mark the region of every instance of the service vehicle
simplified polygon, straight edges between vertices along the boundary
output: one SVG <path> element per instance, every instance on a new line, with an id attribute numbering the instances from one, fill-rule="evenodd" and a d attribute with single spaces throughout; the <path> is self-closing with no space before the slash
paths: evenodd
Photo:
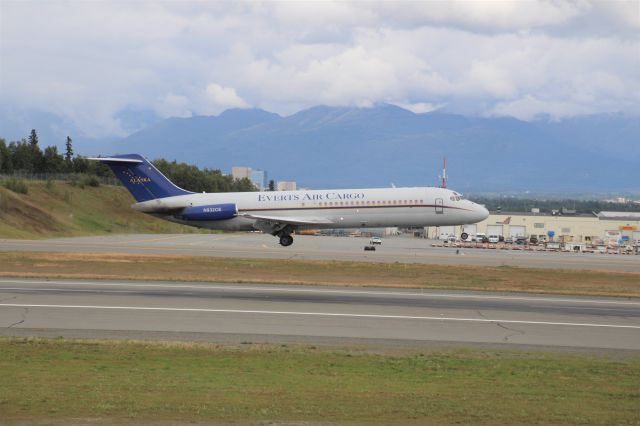
<path id="1" fill-rule="evenodd" d="M 370 244 L 373 245 L 381 245 L 382 243 L 382 239 L 379 237 L 375 236 L 370 239 Z"/>

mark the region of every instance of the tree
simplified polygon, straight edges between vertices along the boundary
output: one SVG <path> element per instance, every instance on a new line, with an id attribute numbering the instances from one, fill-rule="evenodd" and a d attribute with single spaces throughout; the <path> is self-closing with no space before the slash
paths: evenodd
<path id="1" fill-rule="evenodd" d="M 257 191 L 257 189 L 255 185 L 250 179 L 246 178 L 241 178 L 243 179 L 238 179 L 234 181 L 234 183 L 233 188 L 234 192 L 252 192 Z"/>
<path id="2" fill-rule="evenodd" d="M 0 173 L 4 174 L 13 172 L 12 158 L 11 153 L 9 149 L 6 144 L 6 141 L 0 137 Z"/>
<path id="3" fill-rule="evenodd" d="M 38 137 L 35 129 L 32 129 L 28 139 L 30 145 L 33 146 L 37 146 L 38 144 Z"/>
<path id="4" fill-rule="evenodd" d="M 273 180 L 269 180 L 268 189 L 270 191 L 275 191 L 275 181 Z"/>
<path id="5" fill-rule="evenodd" d="M 164 175 L 178 186 L 184 189 L 196 192 L 231 192 L 256 191 L 254 184 L 248 179 L 234 180 L 231 176 L 225 175 L 219 170 L 205 169 L 201 170 L 196 166 L 183 163 L 178 163 L 175 161 L 169 162 L 163 159 L 153 161 L 154 164 Z"/>
<path id="6" fill-rule="evenodd" d="M 72 167 L 72 171 L 76 173 L 86 173 L 89 169 L 90 165 L 90 161 L 80 156 L 76 156 L 72 161 L 73 166 Z"/>
<path id="7" fill-rule="evenodd" d="M 66 164 L 71 164 L 71 162 L 73 158 L 72 139 L 68 136 L 67 135 L 66 144 L 66 150 L 64 159 Z"/>
<path id="8" fill-rule="evenodd" d="M 13 169 L 15 171 L 21 171 L 31 173 L 35 171 L 35 159 L 33 146 L 28 143 L 24 138 L 20 142 L 11 142 L 8 147 L 12 159 Z"/>
<path id="9" fill-rule="evenodd" d="M 42 164 L 42 171 L 48 173 L 56 173 L 61 172 L 63 168 L 64 162 L 62 155 L 58 154 L 56 146 L 50 146 L 45 149 Z"/>

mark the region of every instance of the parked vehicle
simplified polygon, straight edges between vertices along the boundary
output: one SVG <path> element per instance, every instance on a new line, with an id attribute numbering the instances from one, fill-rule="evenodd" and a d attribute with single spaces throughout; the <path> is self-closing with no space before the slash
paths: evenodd
<path id="1" fill-rule="evenodd" d="M 529 243 L 535 245 L 539 244 L 538 243 L 538 240 L 536 236 L 532 235 L 529 240 Z"/>
<path id="2" fill-rule="evenodd" d="M 519 245 L 526 245 L 527 243 L 527 238 L 523 236 L 520 236 L 519 238 L 518 236 L 515 243 Z"/>
<path id="3" fill-rule="evenodd" d="M 375 236 L 370 239 L 370 244 L 373 245 L 381 245 L 382 243 L 382 239 L 379 237 Z"/>
<path id="4" fill-rule="evenodd" d="M 488 242 L 491 243 L 498 243 L 500 241 L 500 237 L 497 235 L 489 235 L 488 238 Z"/>
<path id="5" fill-rule="evenodd" d="M 505 243 L 508 244 L 512 244 L 514 241 L 513 237 L 509 237 L 505 239 Z"/>
<path id="6" fill-rule="evenodd" d="M 485 234 L 483 233 L 477 233 L 475 237 L 475 241 L 478 242 L 485 243 L 483 242 L 488 242 L 488 240 Z"/>

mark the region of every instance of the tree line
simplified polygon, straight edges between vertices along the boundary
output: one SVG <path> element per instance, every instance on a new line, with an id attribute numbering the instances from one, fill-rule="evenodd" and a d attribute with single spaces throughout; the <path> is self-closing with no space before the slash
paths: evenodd
<path id="1" fill-rule="evenodd" d="M 631 204 L 611 203 L 603 201 L 593 200 L 581 200 L 569 199 L 547 200 L 516 198 L 506 197 L 500 198 L 478 197 L 472 197 L 474 202 L 482 204 L 491 211 L 510 212 L 531 212 L 531 208 L 538 208 L 541 213 L 551 213 L 555 211 L 562 213 L 563 209 L 576 214 L 590 214 L 593 212 L 608 211 L 640 211 L 640 205 L 636 204 Z"/>
<path id="2" fill-rule="evenodd" d="M 21 173 L 31 174 L 52 173 L 81 173 L 102 176 L 109 176 L 110 171 L 101 164 L 96 164 L 80 156 L 74 156 L 71 137 L 67 137 L 66 144 L 66 150 L 64 154 L 59 153 L 57 146 L 49 146 L 42 150 L 39 144 L 37 132 L 33 129 L 27 139 L 7 143 L 5 139 L 0 138 L 0 174 L 11 175 Z"/>
<path id="3" fill-rule="evenodd" d="M 5 139 L 0 138 L 0 175 L 41 174 L 50 174 L 66 173 L 115 178 L 110 168 L 99 162 L 87 160 L 84 156 L 74 155 L 72 137 L 67 137 L 65 145 L 65 153 L 59 153 L 56 146 L 49 146 L 42 150 L 39 144 L 37 132 L 34 128 L 29 134 L 28 138 L 7 143 Z M 160 171 L 177 185 L 187 190 L 197 192 L 236 192 L 253 191 L 257 189 L 249 179 L 236 180 L 218 170 L 204 168 L 200 169 L 196 166 L 174 161 L 170 162 L 164 159 L 158 159 L 152 162 Z"/>

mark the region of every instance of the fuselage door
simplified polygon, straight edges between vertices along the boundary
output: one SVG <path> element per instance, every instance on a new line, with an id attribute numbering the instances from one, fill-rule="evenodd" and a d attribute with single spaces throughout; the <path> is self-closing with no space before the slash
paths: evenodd
<path id="1" fill-rule="evenodd" d="M 438 214 L 443 214 L 444 211 L 443 206 L 443 199 L 441 198 L 436 198 L 435 201 L 435 213 Z"/>

